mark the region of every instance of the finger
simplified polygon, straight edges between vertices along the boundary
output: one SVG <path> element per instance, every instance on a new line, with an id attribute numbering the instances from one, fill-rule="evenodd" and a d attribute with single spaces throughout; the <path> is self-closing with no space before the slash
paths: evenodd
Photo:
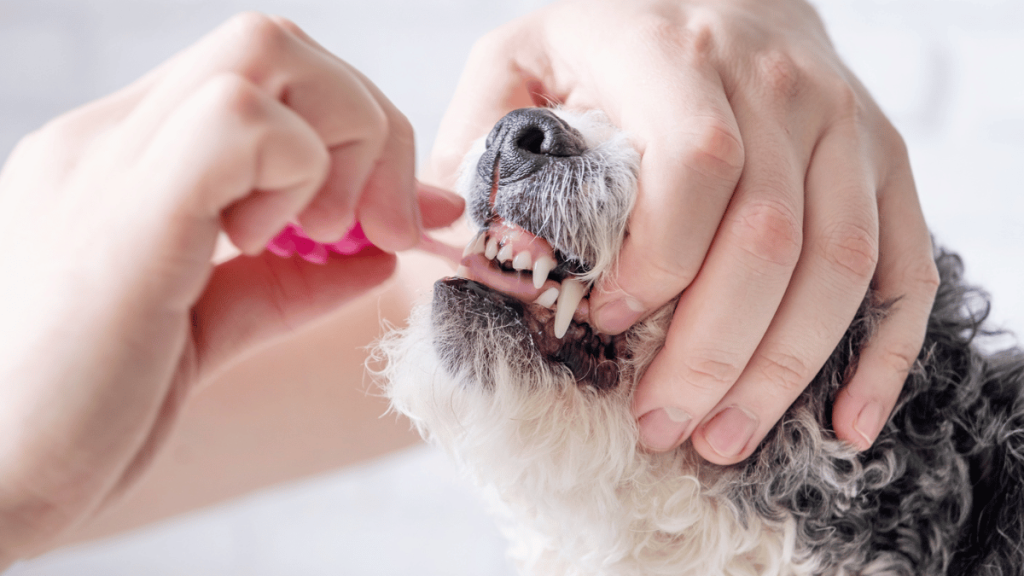
<path id="1" fill-rule="evenodd" d="M 768 329 L 742 374 L 692 436 L 693 447 L 706 459 L 717 464 L 732 464 L 749 456 L 821 368 L 845 333 L 864 298 L 877 261 L 877 219 L 874 177 L 866 172 L 859 160 L 868 157 L 856 128 L 847 125 L 825 133 L 815 149 L 807 175 L 806 188 L 804 250 L 784 297 Z"/>
<path id="2" fill-rule="evenodd" d="M 529 47 L 537 45 L 535 35 L 528 26 L 510 25 L 494 31 L 478 40 L 471 51 L 453 96 L 443 117 L 432 150 L 430 159 L 422 175 L 423 180 L 432 184 L 448 188 L 454 188 L 462 161 L 473 142 L 489 133 L 493 126 L 506 114 L 515 109 L 537 105 L 531 94 L 531 79 L 523 74 L 516 62 Z"/>
<path id="3" fill-rule="evenodd" d="M 200 294 L 220 223 L 238 248 L 255 255 L 318 190 L 327 172 L 327 153 L 316 133 L 294 112 L 238 76 L 226 74 L 211 80 L 172 113 L 144 152 L 137 167 L 139 192 L 124 199 L 124 213 L 130 216 L 134 225 L 151 227 L 156 245 L 130 247 L 134 252 L 147 259 L 160 295 L 188 308 Z"/>
<path id="4" fill-rule="evenodd" d="M 465 209 L 465 201 L 461 196 L 445 190 L 417 182 L 417 189 L 419 208 L 422 215 L 424 228 L 429 229 L 435 229 L 449 226 L 462 215 Z"/>
<path id="5" fill-rule="evenodd" d="M 600 332 L 621 333 L 648 312 L 676 297 L 695 278 L 731 197 L 744 164 L 744 148 L 737 122 L 718 75 L 705 58 L 693 58 L 679 50 L 661 50 L 647 42 L 632 43 L 632 51 L 609 60 L 607 77 L 632 79 L 604 87 L 598 99 L 616 124 L 634 137 L 642 154 L 637 202 L 629 221 L 629 234 L 622 247 L 616 267 L 591 296 L 591 318 Z M 659 69 L 674 71 L 653 87 L 641 77 Z M 635 62 L 645 63 L 638 72 Z"/>
<path id="6" fill-rule="evenodd" d="M 922 214 L 909 166 L 903 152 L 900 171 L 885 184 L 879 195 L 880 231 L 880 255 L 874 284 L 879 301 L 894 301 L 889 313 L 882 321 L 877 332 L 861 351 L 856 372 L 837 397 L 833 411 L 833 425 L 838 437 L 862 450 L 869 448 L 877 437 L 896 403 L 907 376 L 921 349 L 939 281 L 929 233 Z"/>
<path id="7" fill-rule="evenodd" d="M 144 139 L 158 128 L 163 118 L 210 78 L 226 73 L 237 74 L 291 107 L 310 123 L 328 146 L 351 140 L 351 136 L 366 130 L 355 117 L 364 114 L 371 116 L 370 125 L 382 115 L 362 85 L 354 80 L 347 66 L 296 37 L 275 19 L 256 13 L 247 13 L 236 16 L 166 63 L 158 80 L 129 118 L 136 133 Z"/>
<path id="8" fill-rule="evenodd" d="M 312 237 L 328 241 L 336 239 L 350 228 L 354 212 L 368 237 L 376 245 L 392 252 L 411 247 L 419 240 L 421 226 L 419 208 L 414 189 L 415 152 L 413 130 L 407 119 L 366 76 L 328 51 L 291 21 L 278 17 L 270 18 L 309 47 L 343 67 L 360 82 L 367 92 L 379 105 L 385 121 L 380 130 L 386 133 L 384 145 L 358 196 L 358 205 L 346 191 L 355 185 L 343 183 L 346 170 L 348 146 L 332 152 L 335 177 L 329 178 L 325 189 L 301 215 L 300 220 Z"/>
<path id="9" fill-rule="evenodd" d="M 239 257 L 216 267 L 202 296 L 193 309 L 193 332 L 196 343 L 196 354 L 200 373 L 207 378 L 247 352 L 282 335 L 293 332 L 385 280 L 393 273 L 396 263 L 394 256 L 371 248 L 353 256 L 329 258 L 325 264 L 312 264 L 299 259 L 285 259 L 266 253 L 256 257 Z"/>
<path id="10" fill-rule="evenodd" d="M 413 130 L 407 119 L 366 76 L 328 51 L 291 21 L 278 17 L 270 17 L 277 23 L 311 48 L 344 67 L 361 82 L 367 91 L 377 102 L 386 118 L 386 138 L 384 147 L 361 192 L 356 216 L 370 240 L 380 247 L 391 252 L 410 247 L 418 241 L 421 227 L 419 208 L 413 185 L 414 180 L 415 152 Z M 299 218 L 305 227 L 318 233 L 322 239 L 329 240 L 348 230 L 351 224 L 353 203 L 345 192 L 347 186 L 338 184 L 339 179 L 329 178 L 325 191 L 320 194 Z M 334 163 L 339 177 L 343 177 L 345 160 L 339 157 Z M 337 156 L 350 152 L 344 147 Z M 330 193 L 337 188 L 340 192 Z"/>
<path id="11" fill-rule="evenodd" d="M 371 81 L 353 68 L 352 73 L 362 79 L 368 89 L 380 104 L 388 120 L 388 131 L 382 154 L 373 169 L 360 196 L 356 214 L 369 239 L 382 249 L 393 251 L 411 248 L 419 242 L 422 226 L 416 194 L 414 133 L 411 124 Z"/>
<path id="12" fill-rule="evenodd" d="M 634 399 L 634 413 L 638 415 L 644 446 L 657 451 L 670 449 L 680 444 L 717 404 L 738 379 L 775 316 L 799 257 L 802 239 L 803 204 L 802 167 L 807 160 L 796 157 L 785 128 L 776 124 L 747 132 L 756 144 L 748 146 L 746 165 L 733 200 L 698 277 L 679 299 L 665 345 L 638 385 Z M 665 414 L 676 414 L 672 427 L 665 420 Z"/>
<path id="13" fill-rule="evenodd" d="M 130 136 L 129 145 L 143 146 L 171 111 L 210 78 L 225 73 L 241 76 L 297 112 L 313 129 L 331 152 L 332 167 L 330 184 L 317 195 L 317 209 L 324 214 L 309 223 L 307 233 L 319 239 L 336 240 L 352 224 L 359 194 L 384 150 L 388 133 L 388 116 L 364 80 L 342 62 L 294 35 L 277 20 L 258 14 L 243 14 L 233 19 L 172 60 L 165 74 L 126 120 L 124 132 Z"/>

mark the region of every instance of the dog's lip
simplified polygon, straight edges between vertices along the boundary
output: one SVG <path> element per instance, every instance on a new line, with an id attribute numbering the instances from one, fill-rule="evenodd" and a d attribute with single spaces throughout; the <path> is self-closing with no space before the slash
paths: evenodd
<path id="1" fill-rule="evenodd" d="M 540 289 L 535 288 L 529 275 L 519 272 L 506 272 L 497 268 L 494 262 L 478 254 L 471 254 L 462 258 L 459 274 L 450 278 L 460 278 L 471 280 L 526 304 L 536 305 L 551 308 L 537 303 L 542 295 L 552 289 L 561 290 L 562 284 L 552 279 L 547 279 Z M 575 309 L 572 319 L 578 323 L 589 323 L 589 298 L 583 298 Z"/>
<path id="2" fill-rule="evenodd" d="M 531 275 L 520 271 L 508 272 L 499 269 L 492 260 L 487 259 L 484 255 L 475 253 L 463 256 L 458 276 L 480 283 L 525 303 L 531 303 L 537 300 L 543 293 L 552 288 L 559 288 L 561 284 L 552 279 L 547 279 L 539 289 L 534 286 Z"/>
<path id="3" fill-rule="evenodd" d="M 585 384 L 597 390 L 613 389 L 619 381 L 619 359 L 628 357 L 623 336 L 598 335 L 586 322 L 573 321 L 563 339 L 555 333 L 555 312 L 539 305 L 528 304 L 474 280 L 457 277 L 447 277 L 435 283 L 435 307 L 441 302 L 446 317 L 451 309 L 451 295 L 457 293 L 473 299 L 475 303 L 459 302 L 458 308 L 473 316 L 491 316 L 491 311 L 483 314 L 481 306 L 495 308 L 493 314 L 514 331 L 516 326 L 525 328 L 527 336 L 532 340 L 534 349 L 546 361 L 565 366 L 573 375 L 577 383 Z M 517 319 L 513 322 L 506 314 L 512 314 Z"/>

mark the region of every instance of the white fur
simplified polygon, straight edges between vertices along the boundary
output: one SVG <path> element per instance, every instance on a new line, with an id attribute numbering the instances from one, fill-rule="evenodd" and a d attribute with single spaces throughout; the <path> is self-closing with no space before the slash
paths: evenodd
<path id="1" fill-rule="evenodd" d="M 510 552 L 525 575 L 796 575 L 812 573 L 815 563 L 796 552 L 791 521 L 769 523 L 753 515 L 744 524 L 718 488 L 719 473 L 705 466 L 688 446 L 665 454 L 650 454 L 638 448 L 638 430 L 630 409 L 634 384 L 661 345 L 672 310 L 671 304 L 629 334 L 633 360 L 623 366 L 621 384 L 614 390 L 599 392 L 577 385 L 571 374 L 561 366 L 537 362 L 524 369 L 526 351 L 503 337 L 501 324 L 493 325 L 486 336 L 494 357 L 495 385 L 492 389 L 473 381 L 470 366 L 449 375 L 436 348 L 429 305 L 415 310 L 408 329 L 388 335 L 379 347 L 388 365 L 381 374 L 394 410 L 409 417 L 423 436 L 444 448 L 483 487 L 511 544 Z M 600 150 L 601 171 L 630 190 L 629 207 L 635 195 L 635 174 L 638 158 L 623 135 L 595 115 L 561 114 L 585 135 L 590 150 Z M 622 229 L 604 229 L 607 238 L 596 238 L 601 255 L 594 277 L 609 270 L 622 239 L 627 212 L 620 215 Z M 477 184 L 471 168 L 460 181 L 464 191 Z M 477 147 L 466 163 L 473 167 L 482 149 Z M 570 219 L 584 221 L 596 215 L 576 214 Z"/>

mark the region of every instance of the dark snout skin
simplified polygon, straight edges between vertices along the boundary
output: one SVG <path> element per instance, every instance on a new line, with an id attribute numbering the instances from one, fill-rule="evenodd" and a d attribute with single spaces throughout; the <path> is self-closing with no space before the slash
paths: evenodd
<path id="1" fill-rule="evenodd" d="M 511 111 L 497 123 L 486 139 L 486 148 L 477 165 L 478 174 L 483 181 L 492 181 L 496 170 L 499 186 L 533 176 L 550 162 L 559 158 L 578 156 L 585 152 L 585 143 L 581 134 L 547 108 L 526 108 Z"/>

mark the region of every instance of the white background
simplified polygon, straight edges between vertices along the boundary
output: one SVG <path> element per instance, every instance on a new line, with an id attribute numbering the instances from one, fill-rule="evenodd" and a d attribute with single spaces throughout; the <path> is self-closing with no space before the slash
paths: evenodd
<path id="1" fill-rule="evenodd" d="M 1024 247 L 1024 187 L 1020 175 L 1024 160 L 1024 3 L 1019 0 L 820 0 L 817 4 L 842 55 L 868 87 L 907 140 L 926 217 L 939 241 L 963 254 L 969 278 L 993 293 L 993 325 L 1024 331 L 1024 281 L 1019 250 Z M 238 10 L 253 9 L 286 15 L 374 80 L 409 117 L 418 131 L 418 156 L 425 157 L 472 40 L 492 27 L 544 4 L 541 0 L 377 0 L 267 0 L 246 2 L 226 0 L 0 0 L 0 157 L 5 157 L 19 137 L 54 115 L 123 86 Z M 11 569 L 13 575 L 318 575 L 510 575 L 503 558 L 503 544 L 467 486 L 438 452 L 418 447 L 360 467 L 274 489 L 111 540 L 59 551 Z"/>

